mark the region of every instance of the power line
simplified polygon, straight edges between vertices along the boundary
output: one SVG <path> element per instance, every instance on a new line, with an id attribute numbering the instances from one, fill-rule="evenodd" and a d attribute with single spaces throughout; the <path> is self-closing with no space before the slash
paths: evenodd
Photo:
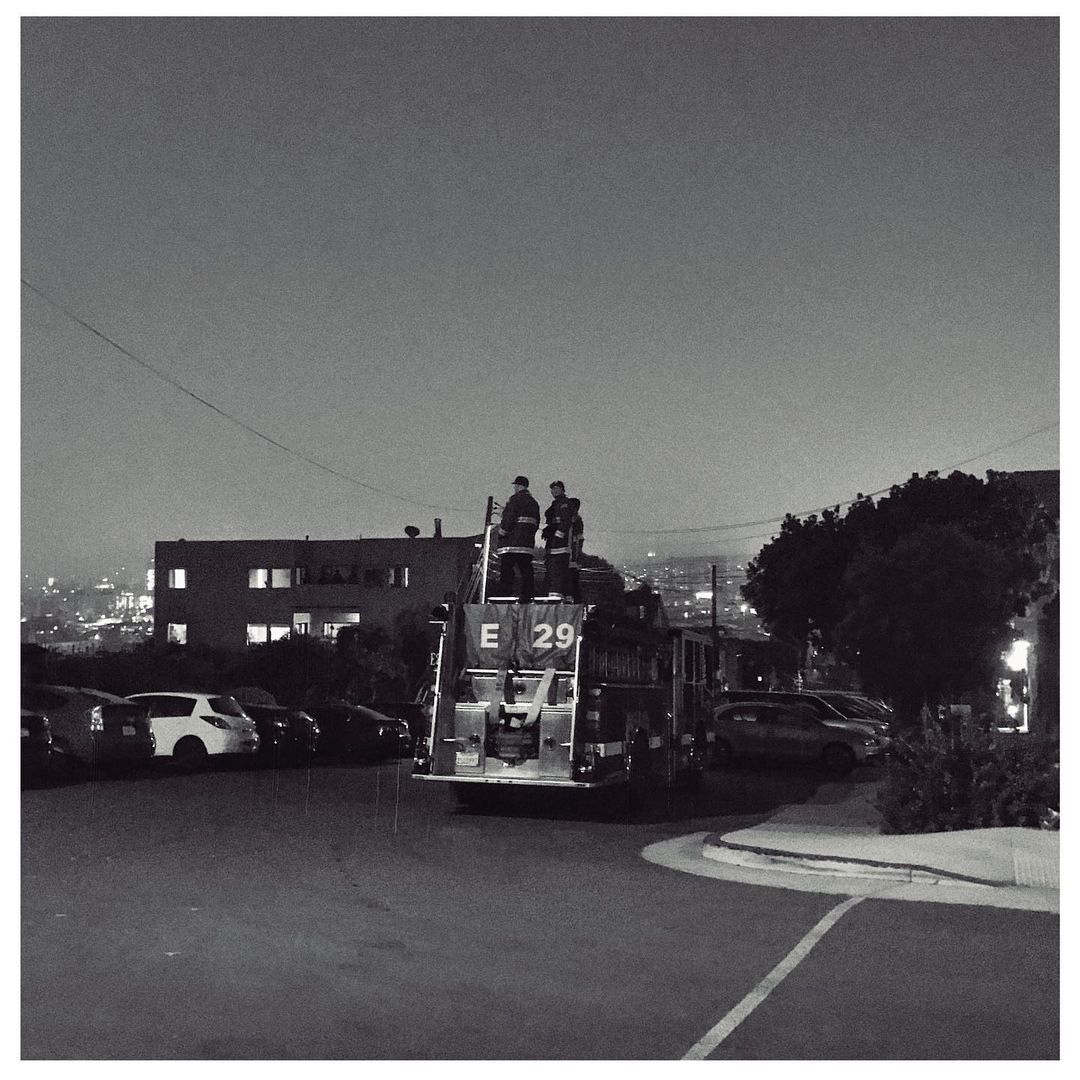
<path id="1" fill-rule="evenodd" d="M 472 509 L 430 503 L 397 494 L 370 484 L 342 472 L 280 442 L 192 391 L 178 381 L 118 343 L 36 287 L 25 278 L 20 278 L 23 285 L 72 320 L 157 377 L 249 433 L 277 448 L 337 478 L 364 489 L 417 507 L 472 514 Z"/>
<path id="2" fill-rule="evenodd" d="M 459 513 L 472 513 L 473 509 L 432 503 L 403 496 L 355 478 L 282 443 L 192 391 L 178 381 L 118 343 L 35 286 L 25 278 L 20 278 L 23 285 L 66 316 L 157 377 L 252 435 L 322 471 L 363 489 L 413 506 Z M 787 513 L 762 519 L 705 526 L 658 529 L 611 529 L 593 526 L 591 532 L 619 536 L 692 535 L 782 523 Z M 1059 421 L 1054 421 L 1015 439 L 988 449 L 938 471 L 947 472 L 1001 450 L 1009 448 L 1059 426 Z M 794 512 L 793 516 L 802 517 L 853 504 L 857 499 L 833 501 L 824 506 Z M 772 536 L 771 532 L 729 539 L 725 542 L 736 543 Z M 890 492 L 891 486 L 865 494 L 863 498 L 870 498 Z"/>
<path id="3" fill-rule="evenodd" d="M 759 526 L 782 522 L 789 515 L 785 514 L 758 520 L 708 526 L 659 529 L 642 529 L 620 530 L 595 527 L 590 531 L 615 535 L 688 535 Z M 1009 448 L 1059 426 L 1060 421 L 1054 421 L 1015 439 L 982 451 L 974 456 L 936 471 L 946 473 L 996 452 Z M 816 508 L 794 512 L 792 516 L 803 517 L 843 506 L 853 505 L 857 499 L 835 501 Z M 887 493 L 893 488 L 891 486 L 864 494 L 862 498 L 871 498 Z M 739 540 L 755 539 L 759 536 L 747 536 Z"/>

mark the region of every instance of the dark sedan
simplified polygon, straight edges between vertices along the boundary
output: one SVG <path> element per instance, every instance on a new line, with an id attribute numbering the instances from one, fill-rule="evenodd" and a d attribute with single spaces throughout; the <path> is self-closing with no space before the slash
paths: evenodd
<path id="1" fill-rule="evenodd" d="M 394 718 L 405 721 L 414 744 L 427 736 L 430 713 L 428 706 L 417 702 L 387 701 L 377 701 L 371 706 L 374 710 Z"/>
<path id="2" fill-rule="evenodd" d="M 109 769 L 149 763 L 154 758 L 155 744 L 147 707 L 96 689 L 49 685 L 35 685 L 22 688 L 22 704 L 25 709 L 47 715 L 51 723 L 53 753 L 66 763 L 88 769 L 97 767 Z"/>
<path id="3" fill-rule="evenodd" d="M 52 741 L 50 720 L 47 716 L 24 708 L 21 712 L 21 774 L 22 784 L 30 786 L 47 783 L 50 778 L 52 757 L 51 750 Z"/>
<path id="4" fill-rule="evenodd" d="M 316 720 L 305 711 L 277 706 L 245 704 L 244 709 L 255 722 L 260 739 L 258 755 L 275 764 L 309 762 L 316 752 L 319 743 L 320 729 Z"/>
<path id="5" fill-rule="evenodd" d="M 370 707 L 331 704 L 308 707 L 305 711 L 318 721 L 320 732 L 320 752 L 329 757 L 346 761 L 373 760 L 410 756 L 412 749 L 412 742 L 406 722 L 379 712 Z"/>

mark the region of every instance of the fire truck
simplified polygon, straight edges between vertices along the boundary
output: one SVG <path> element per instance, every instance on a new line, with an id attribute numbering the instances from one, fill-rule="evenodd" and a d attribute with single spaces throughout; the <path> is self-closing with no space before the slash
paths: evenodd
<path id="1" fill-rule="evenodd" d="M 661 614 L 625 605 L 569 603 L 542 597 L 528 603 L 486 596 L 490 551 L 490 528 L 485 528 L 482 562 L 472 581 L 478 596 L 441 608 L 439 642 L 434 658 L 432 714 L 427 735 L 416 743 L 413 778 L 452 784 L 463 804 L 476 801 L 496 786 L 591 790 L 621 785 L 632 802 L 653 786 L 694 785 L 703 774 L 710 707 L 709 637 L 699 630 L 666 627 Z"/>

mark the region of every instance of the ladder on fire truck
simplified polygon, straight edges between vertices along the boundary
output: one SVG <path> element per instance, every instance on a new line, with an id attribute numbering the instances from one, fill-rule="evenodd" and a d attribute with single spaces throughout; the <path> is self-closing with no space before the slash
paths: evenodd
<path id="1" fill-rule="evenodd" d="M 486 597 L 486 584 L 492 552 L 492 532 L 496 527 L 492 520 L 494 511 L 494 498 L 489 495 L 486 505 L 481 552 L 471 566 L 466 579 L 458 589 L 456 600 L 458 604 L 465 603 L 483 603 Z"/>

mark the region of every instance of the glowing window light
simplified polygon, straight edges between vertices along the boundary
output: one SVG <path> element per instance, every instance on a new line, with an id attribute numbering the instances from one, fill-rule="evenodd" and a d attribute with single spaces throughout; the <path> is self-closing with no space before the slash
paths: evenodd
<path id="1" fill-rule="evenodd" d="M 1009 670 L 1019 672 L 1027 669 L 1030 646 L 1030 642 L 1020 639 L 1012 643 L 1008 652 L 1003 655 L 1004 663 Z"/>

